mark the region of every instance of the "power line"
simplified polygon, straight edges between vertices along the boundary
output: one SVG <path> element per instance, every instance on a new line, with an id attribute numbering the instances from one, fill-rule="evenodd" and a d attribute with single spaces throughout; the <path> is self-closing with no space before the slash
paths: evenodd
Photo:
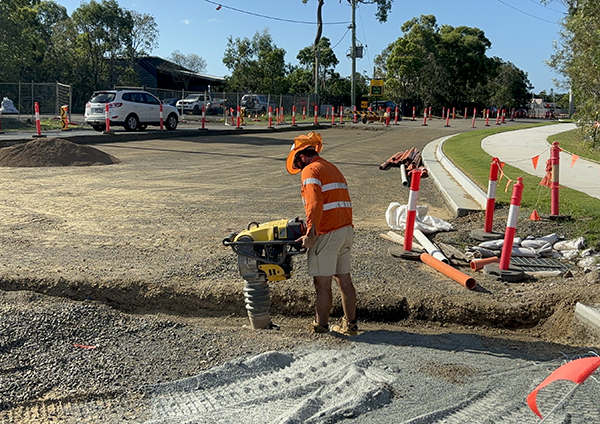
<path id="1" fill-rule="evenodd" d="M 496 0 L 502 4 L 515 10 L 526 15 L 542 21 L 558 25 L 558 23 L 554 21 L 547 20 L 534 15 L 526 12 L 511 5 L 501 0 Z"/>
<path id="2" fill-rule="evenodd" d="M 262 18 L 291 23 L 300 24 L 305 24 L 316 25 L 318 22 L 301 21 L 275 17 L 256 13 L 239 9 L 225 5 L 224 4 L 209 0 L 204 1 L 218 6 L 217 10 L 223 8 L 250 15 Z M 331 22 L 323 23 L 323 25 L 346 25 L 350 23 L 348 20 L 343 22 Z"/>
<path id="3" fill-rule="evenodd" d="M 533 3 L 539 6 L 544 8 L 545 9 L 553 11 L 557 13 L 563 14 L 564 16 L 565 12 L 563 11 L 557 10 L 547 6 L 542 5 L 539 1 L 533 0 L 529 0 Z"/>

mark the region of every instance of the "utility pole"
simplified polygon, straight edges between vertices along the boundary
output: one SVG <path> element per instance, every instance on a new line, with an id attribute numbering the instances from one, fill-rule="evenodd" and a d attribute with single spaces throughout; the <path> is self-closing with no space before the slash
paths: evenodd
<path id="1" fill-rule="evenodd" d="M 351 0 L 352 14 L 352 35 L 351 58 L 352 63 L 351 72 L 351 106 L 355 105 L 356 99 L 356 27 L 355 20 L 356 4 L 357 0 Z"/>
<path id="2" fill-rule="evenodd" d="M 319 43 L 321 38 L 322 32 L 322 8 L 325 0 L 319 0 L 317 10 L 317 33 L 315 37 L 314 45 L 315 51 L 315 75 L 314 73 L 315 81 L 315 92 L 318 100 L 319 88 Z"/>

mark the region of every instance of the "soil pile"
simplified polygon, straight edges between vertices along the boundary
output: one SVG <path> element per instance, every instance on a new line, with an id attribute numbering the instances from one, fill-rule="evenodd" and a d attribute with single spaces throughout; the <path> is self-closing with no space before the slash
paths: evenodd
<path id="1" fill-rule="evenodd" d="M 0 166 L 5 167 L 44 167 L 67 166 L 91 166 L 116 164 L 121 163 L 119 159 L 111 155 L 89 146 L 82 146 L 64 139 L 56 138 L 41 138 L 32 141 L 0 149 Z"/>

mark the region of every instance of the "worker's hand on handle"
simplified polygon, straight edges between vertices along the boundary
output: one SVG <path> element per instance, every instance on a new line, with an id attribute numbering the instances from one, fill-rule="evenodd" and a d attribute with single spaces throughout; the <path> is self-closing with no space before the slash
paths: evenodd
<path id="1" fill-rule="evenodd" d="M 297 239 L 296 242 L 302 242 L 302 247 L 309 248 L 313 247 L 316 243 L 317 237 L 315 233 L 314 227 L 311 227 L 310 231 L 305 235 Z"/>

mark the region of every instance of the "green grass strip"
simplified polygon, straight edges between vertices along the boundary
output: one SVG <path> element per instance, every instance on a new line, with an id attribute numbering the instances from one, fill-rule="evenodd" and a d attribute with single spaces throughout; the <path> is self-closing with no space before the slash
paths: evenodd
<path id="1" fill-rule="evenodd" d="M 444 154 L 464 173 L 485 192 L 487 192 L 490 168 L 492 157 L 481 148 L 481 141 L 486 137 L 502 132 L 525 129 L 547 124 L 531 124 L 511 127 L 488 129 L 459 134 L 445 141 L 443 147 Z M 570 223 L 564 225 L 576 225 L 575 233 L 586 238 L 590 246 L 600 246 L 600 200 L 581 192 L 565 187 L 561 187 L 559 195 L 559 215 L 570 215 L 574 220 Z M 550 188 L 540 185 L 541 178 L 509 165 L 505 165 L 503 171 L 506 176 L 514 181 L 506 188 L 508 179 L 504 177 L 499 180 L 496 196 L 496 203 L 502 205 L 509 205 L 514 185 L 518 176 L 523 178 L 524 189 L 521 201 L 521 209 L 528 214 L 534 209 L 541 215 L 550 215 L 551 197 L 551 192 Z M 588 158 L 591 154 L 586 150 L 586 144 L 581 142 L 581 130 L 574 130 L 552 136 L 550 141 L 558 141 L 561 148 L 577 155 Z M 537 167 L 545 167 L 546 160 L 541 157 Z M 577 135 L 579 131 L 579 141 Z"/>

